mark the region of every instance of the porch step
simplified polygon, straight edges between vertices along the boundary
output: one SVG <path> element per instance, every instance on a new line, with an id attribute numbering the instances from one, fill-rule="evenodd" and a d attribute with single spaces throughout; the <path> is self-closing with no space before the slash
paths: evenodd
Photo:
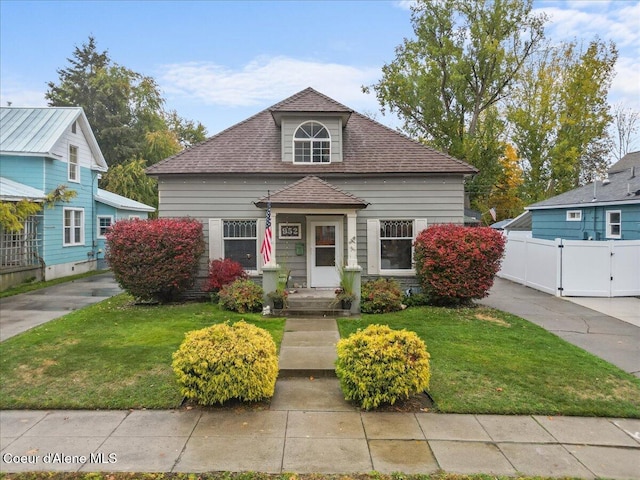
<path id="1" fill-rule="evenodd" d="M 340 304 L 335 304 L 335 297 L 333 292 L 322 291 L 314 294 L 296 293 L 290 294 L 288 300 L 288 307 L 282 311 L 276 312 L 281 315 L 288 316 L 294 316 L 298 317 L 302 316 L 321 317 L 341 317 L 350 315 L 350 311 L 342 309 Z"/>
<path id="2" fill-rule="evenodd" d="M 329 377 L 335 377 L 335 362 L 337 358 L 336 347 L 339 337 L 336 321 L 332 318 L 314 317 L 316 318 L 286 318 L 285 330 L 280 349 L 279 362 L 279 378 L 294 377 L 312 377 L 316 378 Z"/>
<path id="3" fill-rule="evenodd" d="M 272 315 L 283 317 L 321 317 L 336 318 L 351 316 L 351 311 L 342 309 L 320 308 L 290 308 L 280 310 L 274 310 Z"/>

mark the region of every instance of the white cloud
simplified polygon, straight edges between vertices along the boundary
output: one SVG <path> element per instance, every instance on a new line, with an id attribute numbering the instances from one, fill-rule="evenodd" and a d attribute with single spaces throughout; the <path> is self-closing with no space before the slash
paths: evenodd
<path id="1" fill-rule="evenodd" d="M 616 65 L 616 76 L 613 80 L 609 95 L 610 101 L 614 103 L 621 101 L 628 107 L 640 112 L 640 60 L 637 58 L 624 57 L 619 59 Z"/>
<path id="2" fill-rule="evenodd" d="M 411 6 L 412 7 L 416 4 L 416 0 L 397 0 L 392 4 L 397 7 L 404 10 L 411 10 Z"/>
<path id="3" fill-rule="evenodd" d="M 358 106 L 368 102 L 361 92 L 361 85 L 373 83 L 380 75 L 380 69 L 376 67 L 357 67 L 332 63 L 325 63 L 309 60 L 301 60 L 282 56 L 270 57 L 263 56 L 255 59 L 240 68 L 236 69 L 210 62 L 192 62 L 162 66 L 159 82 L 166 94 L 178 97 L 190 97 L 209 105 L 232 106 L 247 106 L 262 105 L 266 102 L 276 102 L 310 86 L 348 105 Z"/>
<path id="4" fill-rule="evenodd" d="M 23 82 L 4 77 L 0 83 L 0 105 L 5 106 L 10 102 L 12 106 L 19 107 L 40 107 L 47 106 L 44 89 L 40 90 L 35 89 L 27 85 Z"/>

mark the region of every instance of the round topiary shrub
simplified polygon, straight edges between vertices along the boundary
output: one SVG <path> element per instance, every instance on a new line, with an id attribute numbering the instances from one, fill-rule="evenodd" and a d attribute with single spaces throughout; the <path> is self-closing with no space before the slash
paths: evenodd
<path id="1" fill-rule="evenodd" d="M 366 329 L 358 331 L 347 338 L 339 341 L 337 345 L 338 359 L 336 363 L 336 372 L 346 399 L 355 401 L 363 408 L 367 410 L 375 408 L 384 403 L 393 404 L 398 400 L 406 399 L 427 389 L 429 385 L 430 375 L 429 354 L 424 343 L 416 333 L 405 330 L 394 330 L 384 325 L 370 325 Z"/>
<path id="2" fill-rule="evenodd" d="M 238 279 L 231 283 L 223 286 L 219 293 L 219 303 L 224 309 L 234 311 L 241 313 L 258 312 L 262 310 L 263 304 L 263 288 L 252 281 L 247 279 Z"/>
<path id="3" fill-rule="evenodd" d="M 185 339 L 173 356 L 172 366 L 184 396 L 203 405 L 221 404 L 230 399 L 239 399 L 243 401 L 256 401 L 273 397 L 278 370 L 276 346 L 270 334 L 265 330 L 241 321 L 232 325 L 220 324 L 187 333 Z"/>
<path id="4" fill-rule="evenodd" d="M 361 303 L 360 307 L 362 313 L 387 313 L 401 310 L 403 294 L 397 281 L 390 278 L 380 278 L 363 283 L 361 289 Z"/>

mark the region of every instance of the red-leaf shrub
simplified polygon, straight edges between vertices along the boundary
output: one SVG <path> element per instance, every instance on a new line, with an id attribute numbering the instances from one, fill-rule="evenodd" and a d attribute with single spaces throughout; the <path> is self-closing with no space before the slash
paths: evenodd
<path id="1" fill-rule="evenodd" d="M 217 292 L 225 285 L 232 283 L 237 279 L 246 279 L 249 277 L 240 263 L 228 258 L 226 259 L 216 259 L 211 261 L 209 265 L 209 272 L 208 279 L 204 286 L 204 291 L 210 291 Z"/>
<path id="2" fill-rule="evenodd" d="M 435 304 L 463 304 L 486 296 L 493 283 L 494 276 L 499 270 L 506 240 L 499 231 L 488 227 L 465 227 L 453 225 L 434 225 L 421 232 L 414 243 L 416 273 L 423 290 Z"/>
<path id="3" fill-rule="evenodd" d="M 107 260 L 120 286 L 133 296 L 146 301 L 158 301 L 162 303 L 177 299 L 179 295 L 193 285 L 198 267 L 198 259 L 204 251 L 204 242 L 202 224 L 198 221 L 190 219 L 157 219 L 153 220 L 121 220 L 112 225 L 107 236 Z"/>

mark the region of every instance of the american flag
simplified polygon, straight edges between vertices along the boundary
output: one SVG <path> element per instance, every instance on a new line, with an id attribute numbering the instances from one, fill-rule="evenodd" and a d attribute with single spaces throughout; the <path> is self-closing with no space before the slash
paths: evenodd
<path id="1" fill-rule="evenodd" d="M 269 198 L 267 205 L 266 218 L 265 233 L 261 248 L 261 252 L 264 264 L 266 265 L 270 262 L 272 254 L 272 240 L 271 211 L 271 203 Z"/>

